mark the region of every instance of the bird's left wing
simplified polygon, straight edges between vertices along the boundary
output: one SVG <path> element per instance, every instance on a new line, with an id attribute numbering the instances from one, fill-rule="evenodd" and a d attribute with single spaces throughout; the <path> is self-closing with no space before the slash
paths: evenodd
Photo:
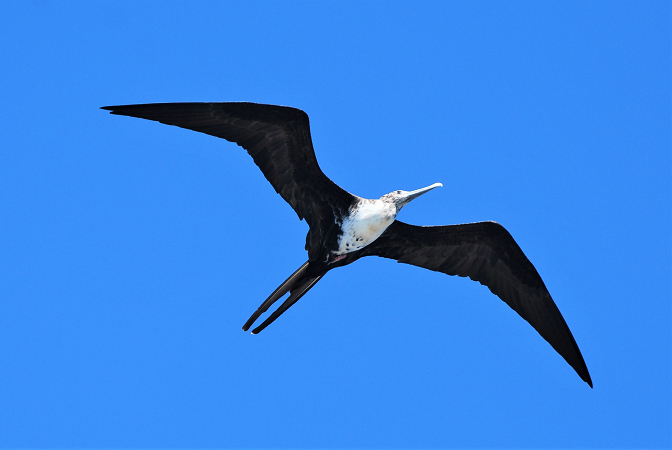
<path id="1" fill-rule="evenodd" d="M 378 256 L 452 275 L 468 277 L 486 286 L 533 326 L 571 366 L 585 382 L 592 386 L 592 382 L 583 358 L 572 334 L 537 271 L 505 228 L 494 222 L 484 222 L 445 226 L 414 226 L 396 220 L 375 242 L 361 250 L 357 256 Z"/>
<path id="2" fill-rule="evenodd" d="M 101 108 L 115 114 L 147 119 L 192 130 L 225 139 L 236 143 L 247 150 L 272 186 L 291 206 L 301 219 L 306 219 L 312 231 L 329 226 L 334 223 L 334 214 L 345 214 L 353 197 L 328 178 L 320 169 L 314 153 L 307 114 L 302 110 L 289 107 L 243 102 L 227 102 L 223 103 L 163 103 L 111 106 Z"/>

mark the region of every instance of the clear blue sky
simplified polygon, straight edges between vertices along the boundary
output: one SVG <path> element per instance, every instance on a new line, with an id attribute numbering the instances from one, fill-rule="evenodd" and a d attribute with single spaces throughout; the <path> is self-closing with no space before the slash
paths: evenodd
<path id="1" fill-rule="evenodd" d="M 672 447 L 672 313 L 671 2 L 636 1 L 546 2 L 69 2 L 38 0 L 0 4 L 0 447 L 460 447 Z M 577 339 L 595 383 L 591 390 L 536 332 L 494 295 L 477 283 L 371 257 L 328 274 L 308 295 L 258 337 L 242 332 L 241 326 L 268 294 L 307 258 L 303 248 L 307 227 L 271 188 L 243 149 L 215 138 L 146 121 L 108 115 L 99 106 L 174 101 L 248 101 L 296 106 L 309 113 L 316 153 L 324 172 L 347 190 L 372 199 L 395 189 L 415 189 L 439 181 L 445 185 L 408 205 L 398 218 L 417 225 L 496 220 L 508 229 L 537 268 Z"/>

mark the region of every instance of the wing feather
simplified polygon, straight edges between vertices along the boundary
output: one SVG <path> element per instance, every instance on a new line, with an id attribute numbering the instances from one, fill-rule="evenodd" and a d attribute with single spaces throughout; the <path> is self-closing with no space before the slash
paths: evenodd
<path id="1" fill-rule="evenodd" d="M 345 191 L 324 175 L 317 162 L 312 144 L 308 116 L 304 111 L 289 107 L 242 102 L 223 103 L 164 103 L 112 106 L 102 108 L 116 114 L 152 120 L 200 132 L 234 142 L 245 149 L 277 192 L 288 202 L 302 220 L 306 219 L 310 227 L 320 230 L 328 226 L 338 214 L 344 215 L 353 199 L 352 195 Z"/>
<path id="2" fill-rule="evenodd" d="M 392 259 L 431 270 L 469 278 L 486 286 L 533 326 L 588 384 L 592 387 L 592 381 L 581 353 L 570 330 L 537 271 L 505 228 L 494 222 L 485 222 L 457 225 L 429 227 L 414 226 L 396 220 L 374 243 L 362 249 L 361 256 L 373 255 Z"/>

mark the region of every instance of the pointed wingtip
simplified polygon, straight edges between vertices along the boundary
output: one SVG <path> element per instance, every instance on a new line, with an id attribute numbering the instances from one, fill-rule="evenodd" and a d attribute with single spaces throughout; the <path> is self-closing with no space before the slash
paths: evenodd
<path id="1" fill-rule="evenodd" d="M 572 365 L 572 368 L 574 368 L 576 372 L 584 382 L 585 382 L 589 385 L 591 389 L 593 388 L 593 384 L 592 379 L 588 370 L 582 358 L 581 361 L 583 363 L 582 367 L 576 368 Z"/>
<path id="2" fill-rule="evenodd" d="M 127 112 L 132 111 L 134 106 L 143 106 L 141 105 L 116 105 L 112 106 L 103 106 L 99 108 L 102 110 L 108 111 L 111 113 L 109 114 L 120 115 L 128 115 Z"/>

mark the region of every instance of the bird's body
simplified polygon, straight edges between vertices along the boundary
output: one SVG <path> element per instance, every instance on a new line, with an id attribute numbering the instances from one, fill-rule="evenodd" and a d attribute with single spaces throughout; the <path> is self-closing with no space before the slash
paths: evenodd
<path id="1" fill-rule="evenodd" d="M 434 188 L 442 186 L 440 182 L 412 192 L 398 190 L 385 195 L 378 199 L 365 199 L 355 196 L 346 216 L 339 220 L 334 220 L 339 229 L 339 234 L 336 251 L 332 251 L 332 255 L 341 256 L 361 249 L 372 243 L 381 236 L 386 229 L 394 222 L 401 208 L 413 199 Z"/>
<path id="2" fill-rule="evenodd" d="M 413 199 L 441 185 L 437 183 L 414 191 L 396 190 L 377 199 L 365 199 L 348 193 L 323 174 L 317 163 L 311 141 L 308 116 L 296 108 L 240 102 L 236 103 L 171 103 L 103 107 L 115 114 L 143 118 L 208 134 L 234 142 L 246 149 L 274 188 L 310 226 L 305 243 L 309 259 L 270 295 L 243 326 L 246 331 L 274 303 L 288 293 L 288 297 L 253 333 L 260 332 L 296 302 L 330 270 L 352 263 L 363 256 L 378 256 L 452 275 L 468 277 L 485 285 L 534 327 L 592 388 L 592 382 L 581 353 L 568 327 L 536 270 L 506 230 L 495 222 L 427 227 L 414 226 L 395 220 L 399 211 Z"/>
<path id="3" fill-rule="evenodd" d="M 379 199 L 358 199 L 357 204 L 340 225 L 341 233 L 338 240 L 338 249 L 332 254 L 337 255 L 344 255 L 360 249 L 370 244 L 378 238 L 392 223 L 395 219 L 397 214 L 396 207 L 392 204 Z"/>

